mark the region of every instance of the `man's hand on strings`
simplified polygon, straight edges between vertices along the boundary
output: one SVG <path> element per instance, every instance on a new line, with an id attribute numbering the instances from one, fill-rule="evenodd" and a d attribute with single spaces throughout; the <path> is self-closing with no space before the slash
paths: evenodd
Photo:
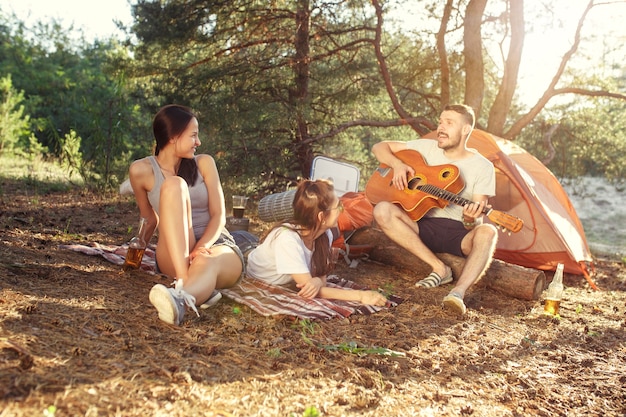
<path id="1" fill-rule="evenodd" d="M 393 177 L 392 182 L 395 187 L 399 190 L 404 190 L 408 185 L 408 178 L 414 176 L 415 172 L 413 168 L 406 164 L 399 162 L 392 167 L 393 171 Z"/>

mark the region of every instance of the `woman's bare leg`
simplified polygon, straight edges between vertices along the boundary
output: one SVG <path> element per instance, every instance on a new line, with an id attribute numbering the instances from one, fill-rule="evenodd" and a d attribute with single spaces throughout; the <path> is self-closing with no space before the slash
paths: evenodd
<path id="1" fill-rule="evenodd" d="M 214 289 L 218 288 L 226 288 L 235 284 L 241 275 L 243 266 L 239 257 L 230 247 L 223 245 L 219 245 L 211 248 L 211 253 L 206 255 L 202 254 L 196 257 L 191 264 L 188 273 L 188 277 L 184 284 L 184 290 L 196 298 L 196 304 L 200 305 L 210 297 Z"/>
<path id="2" fill-rule="evenodd" d="M 156 257 L 160 270 L 167 275 L 186 281 L 188 277 L 190 248 L 195 245 L 195 238 L 193 234 L 191 215 L 191 205 L 187 183 L 181 177 L 170 177 L 162 184 L 160 199 L 159 239 L 157 244 Z"/>
<path id="3" fill-rule="evenodd" d="M 234 285 L 240 276 L 243 268 L 239 257 L 229 246 L 221 245 L 212 247 L 208 255 L 199 254 L 190 265 L 189 258 L 190 249 L 195 245 L 191 215 L 191 206 L 187 184 L 181 177 L 170 177 L 164 183 L 161 190 L 159 236 L 156 253 L 159 269 L 164 273 L 175 278 L 183 280 L 183 290 L 196 298 L 196 304 L 200 305 L 209 298 L 215 288 L 224 288 Z"/>

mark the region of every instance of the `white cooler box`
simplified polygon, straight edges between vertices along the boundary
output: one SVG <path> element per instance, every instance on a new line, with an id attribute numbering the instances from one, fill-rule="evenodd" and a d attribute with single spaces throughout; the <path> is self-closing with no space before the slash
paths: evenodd
<path id="1" fill-rule="evenodd" d="M 311 179 L 327 179 L 333 182 L 336 193 L 339 197 L 348 192 L 358 192 L 360 173 L 357 167 L 347 163 L 339 162 L 329 158 L 321 156 L 318 156 L 313 159 L 311 174 Z"/>

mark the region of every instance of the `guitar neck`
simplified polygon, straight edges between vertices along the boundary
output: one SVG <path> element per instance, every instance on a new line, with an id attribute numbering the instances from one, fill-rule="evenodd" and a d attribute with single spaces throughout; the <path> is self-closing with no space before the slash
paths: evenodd
<path id="1" fill-rule="evenodd" d="M 430 184 L 417 186 L 416 188 L 426 193 L 464 207 L 465 206 L 473 202 L 453 193 Z M 484 207 L 482 211 L 483 214 L 488 214 L 491 210 L 490 208 Z"/>

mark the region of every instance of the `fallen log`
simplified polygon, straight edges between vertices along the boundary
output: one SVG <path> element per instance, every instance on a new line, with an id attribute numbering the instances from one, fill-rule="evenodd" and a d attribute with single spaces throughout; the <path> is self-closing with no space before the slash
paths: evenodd
<path id="1" fill-rule="evenodd" d="M 495 258 L 481 280 L 487 287 L 512 297 L 527 300 L 537 300 L 545 288 L 546 278 L 543 271 L 512 264 L 499 260 Z M 391 240 L 379 229 L 375 227 L 366 227 L 358 230 L 349 237 L 349 245 L 363 245 L 368 244 L 373 246 L 369 254 L 371 260 L 394 266 L 414 275 L 416 279 L 426 276 L 430 271 L 430 267 L 418 258 Z M 459 276 L 465 264 L 465 258 L 445 253 L 435 254 L 451 267 L 455 281 Z"/>

